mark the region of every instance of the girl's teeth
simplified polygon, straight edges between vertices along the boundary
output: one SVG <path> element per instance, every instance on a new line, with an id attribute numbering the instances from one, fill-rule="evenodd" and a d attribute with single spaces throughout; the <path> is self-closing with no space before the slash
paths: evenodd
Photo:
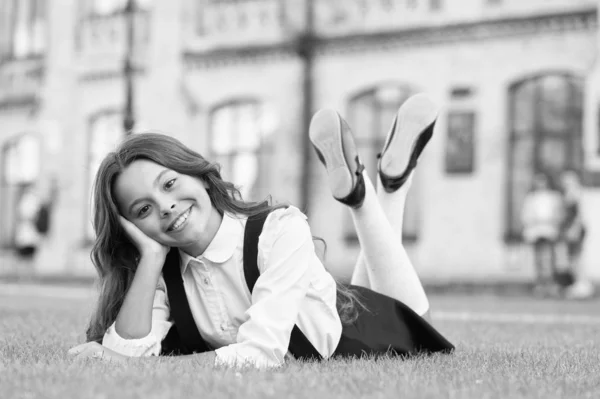
<path id="1" fill-rule="evenodd" d="M 179 217 L 176 222 L 171 229 L 171 230 L 175 230 L 179 228 L 187 219 L 189 214 L 189 211 Z"/>

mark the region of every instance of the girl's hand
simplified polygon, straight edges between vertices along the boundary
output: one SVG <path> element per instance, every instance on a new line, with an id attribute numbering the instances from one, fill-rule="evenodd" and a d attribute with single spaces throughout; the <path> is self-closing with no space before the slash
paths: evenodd
<path id="1" fill-rule="evenodd" d="M 119 215 L 120 222 L 129 238 L 134 242 L 134 244 L 138 249 L 142 257 L 148 257 L 157 258 L 164 261 L 165 258 L 170 249 L 168 246 L 163 245 L 152 239 L 145 234 L 134 224 L 123 217 Z"/>
<path id="2" fill-rule="evenodd" d="M 96 342 L 88 342 L 83 344 L 78 345 L 72 348 L 68 351 L 68 355 L 69 355 L 77 359 L 96 358 L 105 361 L 110 361 L 123 362 L 129 358 L 112 350 L 107 348 Z"/>

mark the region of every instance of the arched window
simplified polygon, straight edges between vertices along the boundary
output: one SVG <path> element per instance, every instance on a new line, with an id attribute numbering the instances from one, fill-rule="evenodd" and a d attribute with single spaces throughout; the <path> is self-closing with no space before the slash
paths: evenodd
<path id="1" fill-rule="evenodd" d="M 271 163 L 271 147 L 266 139 L 272 130 L 268 122 L 272 116 L 261 102 L 254 100 L 234 100 L 217 107 L 212 111 L 209 118 L 210 134 L 210 150 L 212 158 L 222 166 L 221 172 L 224 179 L 232 182 L 239 187 L 244 199 L 261 200 L 269 193 L 269 171 Z"/>
<path id="2" fill-rule="evenodd" d="M 554 179 L 561 171 L 567 168 L 580 171 L 583 163 L 582 134 L 583 112 L 583 80 L 568 74 L 551 73 L 520 81 L 511 86 L 509 95 L 510 103 L 510 133 L 508 153 L 508 164 L 507 239 L 511 240 L 520 238 L 521 229 L 520 212 L 524 198 L 531 185 L 534 174 L 540 172 L 548 173 Z"/>
<path id="3" fill-rule="evenodd" d="M 2 176 L 0 191 L 0 225 L 0 242 L 2 246 L 10 246 L 12 245 L 17 212 L 16 210 L 21 195 L 29 185 L 34 185 L 38 179 L 40 171 L 40 142 L 38 136 L 31 134 L 20 135 L 4 144 L 1 150 L 0 158 L 2 162 L 1 166 Z"/>
<path id="4" fill-rule="evenodd" d="M 352 129 L 356 144 L 362 161 L 365 166 L 374 185 L 377 181 L 377 156 L 382 150 L 385 139 L 397 111 L 401 104 L 410 96 L 411 92 L 406 86 L 394 84 L 385 84 L 361 93 L 350 100 L 348 106 L 348 121 Z M 403 224 L 403 239 L 413 240 L 417 238 L 419 226 L 418 189 L 418 179 L 415 178 L 407 199 Z M 352 223 L 347 221 L 346 237 L 352 241 L 357 238 Z"/>
<path id="5" fill-rule="evenodd" d="M 122 122 L 122 114 L 117 111 L 106 111 L 97 114 L 90 118 L 89 126 L 88 147 L 88 172 L 85 198 L 90 198 L 85 210 L 85 233 L 87 238 L 91 240 L 95 237 L 92 225 L 92 192 L 94 180 L 99 167 L 106 154 L 115 149 L 124 136 Z"/>

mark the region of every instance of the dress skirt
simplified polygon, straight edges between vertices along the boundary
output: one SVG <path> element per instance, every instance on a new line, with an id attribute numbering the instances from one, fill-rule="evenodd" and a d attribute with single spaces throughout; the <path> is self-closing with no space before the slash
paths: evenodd
<path id="1" fill-rule="evenodd" d="M 455 347 L 427 321 L 412 310 L 405 304 L 390 297 L 360 286 L 350 286 L 359 297 L 367 309 L 361 310 L 356 321 L 349 325 L 344 325 L 341 338 L 333 357 L 352 357 L 390 355 L 413 355 L 422 353 L 451 352 Z"/>

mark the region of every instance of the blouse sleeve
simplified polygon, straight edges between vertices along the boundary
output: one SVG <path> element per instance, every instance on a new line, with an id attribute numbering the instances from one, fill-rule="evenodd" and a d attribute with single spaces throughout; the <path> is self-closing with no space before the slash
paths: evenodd
<path id="1" fill-rule="evenodd" d="M 282 365 L 289 346 L 291 332 L 297 320 L 299 311 L 310 285 L 309 265 L 315 255 L 312 237 L 306 218 L 297 208 L 290 207 L 272 212 L 265 223 L 265 227 L 259 239 L 259 251 L 258 262 L 261 273 L 252 292 L 252 304 L 247 311 L 248 320 L 240 326 L 237 337 L 237 342 L 216 350 L 216 364 L 231 366 L 250 364 L 259 367 L 270 367 Z"/>
<path id="2" fill-rule="evenodd" d="M 103 338 L 102 345 L 121 354 L 132 357 L 137 357 L 159 355 L 161 351 L 161 343 L 171 327 L 172 323 L 169 319 L 170 314 L 168 301 L 166 293 L 166 285 L 162 276 L 161 276 L 157 285 L 153 302 L 152 321 L 152 327 L 150 332 L 147 336 L 137 339 L 125 339 L 117 334 L 114 322 L 106 332 Z"/>

